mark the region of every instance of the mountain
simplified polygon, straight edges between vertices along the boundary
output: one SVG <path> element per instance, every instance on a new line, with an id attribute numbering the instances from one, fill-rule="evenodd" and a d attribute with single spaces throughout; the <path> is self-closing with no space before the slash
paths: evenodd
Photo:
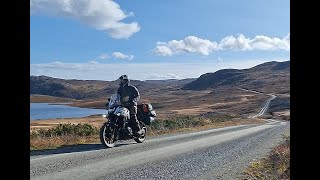
<path id="1" fill-rule="evenodd" d="M 178 80 L 174 79 L 162 80 L 145 80 L 147 81 L 132 80 L 131 84 L 137 87 L 141 93 L 143 92 L 144 96 L 154 95 L 156 94 L 179 90 L 207 90 L 240 87 L 264 92 L 285 93 L 290 93 L 290 61 L 282 62 L 277 62 L 273 61 L 271 62 L 264 63 L 248 69 L 226 69 L 220 70 L 214 73 L 208 73 L 201 75 L 198 79 L 194 78 Z M 119 85 L 117 81 L 82 80 L 70 79 L 69 80 L 49 77 L 47 76 L 30 76 L 30 93 L 31 95 L 35 94 L 46 95 L 64 98 L 68 98 L 80 100 L 85 99 L 93 99 L 106 97 L 113 93 L 115 93 Z"/>
<path id="2" fill-rule="evenodd" d="M 107 92 L 111 91 L 116 88 L 115 83 L 109 82 L 98 81 L 76 80 L 73 79 L 69 80 L 48 77 L 46 76 L 30 76 L 30 94 L 35 94 L 48 95 L 52 96 L 76 99 L 91 98 L 103 96 Z"/>
<path id="3" fill-rule="evenodd" d="M 68 80 L 64 79 L 54 78 L 46 76 L 30 76 L 30 94 L 32 95 L 37 94 L 42 95 L 46 95 L 65 98 L 79 99 L 94 99 L 108 96 L 116 91 L 119 86 L 117 81 L 110 81 L 88 80 L 78 80 L 72 79 Z M 151 80 L 147 81 L 131 80 L 130 83 L 135 86 L 146 94 L 161 90 L 168 91 L 168 90 L 177 89 L 182 87 L 186 84 L 190 82 L 195 79 L 186 79 L 184 80 Z"/>
<path id="4" fill-rule="evenodd" d="M 290 61 L 280 62 L 273 61 L 271 62 L 267 62 L 248 69 L 241 69 L 243 70 L 235 69 L 226 69 L 220 70 L 214 73 L 208 73 L 201 75 L 198 79 L 183 86 L 182 90 L 206 90 L 220 88 L 240 87 L 259 91 L 269 93 L 290 93 Z"/>

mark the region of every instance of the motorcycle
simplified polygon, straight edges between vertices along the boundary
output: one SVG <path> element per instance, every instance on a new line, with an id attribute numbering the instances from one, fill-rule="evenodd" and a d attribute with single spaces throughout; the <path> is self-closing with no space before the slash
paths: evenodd
<path id="1" fill-rule="evenodd" d="M 107 122 L 104 123 L 100 129 L 100 140 L 103 145 L 108 148 L 113 148 L 118 140 L 125 140 L 134 139 L 138 143 L 143 143 L 146 139 L 147 130 L 146 125 L 150 125 L 156 115 L 156 114 L 152 107 L 151 103 L 138 105 L 137 112 L 137 116 L 142 133 L 141 135 L 134 134 L 133 129 L 134 127 L 132 121 L 130 121 L 130 111 L 120 103 L 120 94 L 114 94 L 108 99 L 107 108 L 108 113 L 103 115 L 103 117 L 107 118 Z"/>

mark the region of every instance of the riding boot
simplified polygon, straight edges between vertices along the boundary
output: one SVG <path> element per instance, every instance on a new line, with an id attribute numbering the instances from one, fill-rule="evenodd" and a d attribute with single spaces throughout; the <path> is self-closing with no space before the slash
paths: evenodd
<path id="1" fill-rule="evenodd" d="M 137 118 L 137 106 L 134 105 L 129 107 L 128 108 L 130 112 L 130 120 L 131 120 L 133 125 L 133 129 L 134 135 L 142 135 L 143 133 L 143 132 L 140 127 L 139 122 Z"/>
<path id="2" fill-rule="evenodd" d="M 134 128 L 133 126 L 133 131 L 135 135 L 142 135 L 143 133 L 143 131 L 142 131 L 138 121 L 136 118 L 136 120 L 132 119 L 133 124 Z"/>

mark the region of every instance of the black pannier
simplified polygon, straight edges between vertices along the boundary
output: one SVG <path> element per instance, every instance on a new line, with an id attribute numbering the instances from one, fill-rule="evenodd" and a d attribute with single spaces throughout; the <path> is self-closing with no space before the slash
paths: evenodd
<path id="1" fill-rule="evenodd" d="M 156 113 L 151 104 L 152 103 L 141 103 L 143 104 L 138 104 L 137 107 L 138 111 L 137 116 L 138 120 L 142 121 L 143 122 L 147 125 L 150 125 L 153 120 L 154 122 L 155 118 L 153 117 L 156 117 Z"/>

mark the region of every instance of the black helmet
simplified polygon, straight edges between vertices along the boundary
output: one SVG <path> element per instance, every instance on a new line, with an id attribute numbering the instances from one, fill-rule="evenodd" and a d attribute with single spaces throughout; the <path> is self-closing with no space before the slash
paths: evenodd
<path id="1" fill-rule="evenodd" d="M 129 80 L 128 76 L 126 75 L 122 75 L 118 78 L 121 80 L 124 79 Z"/>
<path id="2" fill-rule="evenodd" d="M 129 83 L 129 79 L 127 75 L 122 75 L 119 77 L 120 81 L 120 85 L 122 85 L 122 86 L 128 83 Z"/>

